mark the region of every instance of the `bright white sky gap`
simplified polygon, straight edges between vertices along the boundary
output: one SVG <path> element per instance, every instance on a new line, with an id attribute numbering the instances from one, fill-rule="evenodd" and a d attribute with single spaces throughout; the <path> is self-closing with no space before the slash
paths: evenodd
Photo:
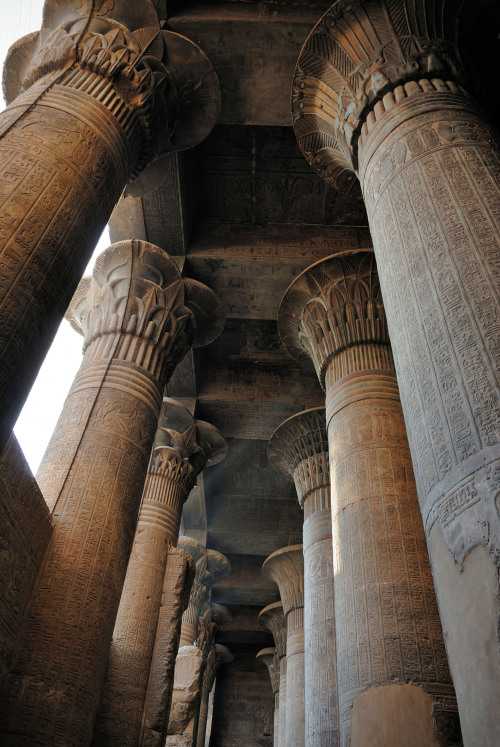
<path id="1" fill-rule="evenodd" d="M 63 321 L 60 327 L 14 429 L 16 435 L 30 467 L 35 474 L 55 426 L 70 387 L 81 362 L 82 337 L 72 330 L 68 322 Z M 10 46 L 21 37 L 40 28 L 42 20 L 43 0 L 0 0 L 0 61 L 3 69 L 3 62 Z M 109 234 L 107 228 L 103 233 L 85 273 L 90 275 L 96 256 L 109 245 Z"/>

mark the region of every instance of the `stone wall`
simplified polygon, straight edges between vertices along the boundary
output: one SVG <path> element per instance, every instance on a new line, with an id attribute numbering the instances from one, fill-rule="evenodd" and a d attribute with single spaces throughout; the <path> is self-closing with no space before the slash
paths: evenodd
<path id="1" fill-rule="evenodd" d="M 220 668 L 215 685 L 215 690 L 210 747 L 269 747 L 273 745 L 274 700 L 267 670 L 255 659 L 258 649 L 251 646 L 244 646 L 235 652 L 234 661 Z"/>
<path id="2" fill-rule="evenodd" d="M 13 435 L 0 458 L 0 675 L 4 674 L 9 667 L 16 639 L 30 595 L 51 531 L 49 510 L 32 475 L 16 439 Z"/>

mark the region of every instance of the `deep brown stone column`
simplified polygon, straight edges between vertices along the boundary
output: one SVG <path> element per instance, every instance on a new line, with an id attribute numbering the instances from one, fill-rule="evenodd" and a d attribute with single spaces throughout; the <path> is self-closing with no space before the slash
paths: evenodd
<path id="1" fill-rule="evenodd" d="M 191 555 L 172 545 L 169 549 L 163 585 L 162 602 L 160 607 L 145 699 L 139 744 L 150 747 L 158 747 L 164 743 L 166 735 L 172 697 L 175 663 L 179 647 L 182 616 L 187 607 L 195 574 L 195 565 Z"/>
<path id="2" fill-rule="evenodd" d="M 196 564 L 196 573 L 188 606 L 183 616 L 180 639 L 180 646 L 175 669 L 172 702 L 165 745 L 185 745 L 191 747 L 196 747 L 200 704 L 202 695 L 203 679 L 207 658 L 220 615 L 226 610 L 219 605 L 213 605 L 219 609 L 212 613 L 212 606 L 208 604 L 213 583 L 228 574 L 231 569 L 226 557 L 221 553 L 208 549 L 192 538 L 181 537 L 178 545 L 191 554 Z"/>
<path id="3" fill-rule="evenodd" d="M 24 622 L 13 667 L 7 681 L 1 731 L 4 744 L 17 744 L 21 741 L 51 745 L 88 744 L 100 696 L 117 611 L 165 383 L 196 336 L 196 317 L 188 307 L 188 290 L 174 262 L 162 250 L 146 242 L 128 241 L 113 245 L 98 258 L 93 277 L 83 279 L 67 314 L 73 325 L 84 333 L 85 355 L 45 455 L 41 469 L 44 494 L 51 505 L 54 530 L 33 592 L 30 611 Z"/>
<path id="4" fill-rule="evenodd" d="M 412 745 L 417 733 L 420 745 L 455 744 L 456 705 L 448 667 L 419 507 L 373 253 L 355 252 L 327 258 L 304 271 L 286 292 L 279 313 L 280 334 L 291 354 L 298 358 L 311 357 L 326 394 L 326 411 L 331 471 L 335 608 L 340 737 L 342 745 L 395 745 L 407 741 Z"/>
<path id="5" fill-rule="evenodd" d="M 267 606 L 260 612 L 259 617 L 261 625 L 272 633 L 274 639 L 278 661 L 279 685 L 279 718 L 278 739 L 273 740 L 278 747 L 286 747 L 286 683 L 286 658 L 287 630 L 282 602 L 277 602 Z"/>
<path id="6" fill-rule="evenodd" d="M 396 3 L 381 0 L 369 4 L 337 2 L 314 29 L 300 56 L 295 83 L 294 110 L 296 132 L 306 155 L 327 181 L 342 188 L 356 182 L 356 169 L 365 199 L 377 259 L 421 507 L 465 739 L 471 745 L 480 733 L 488 743 L 500 743 L 500 717 L 497 706 L 500 696 L 499 596 L 500 522 L 498 488 L 500 471 L 499 334 L 499 206 L 500 158 L 494 135 L 475 101 L 465 92 L 459 60 L 464 58 L 457 41 L 469 39 L 476 17 L 488 24 L 487 2 L 477 14 L 477 4 L 468 0 L 456 8 L 440 0 L 429 3 L 412 0 Z"/>
<path id="7" fill-rule="evenodd" d="M 334 598 L 334 583 L 332 546 L 330 482 L 328 440 L 324 408 L 317 408 L 299 413 L 283 422 L 276 430 L 269 441 L 268 454 L 270 464 L 295 483 L 300 505 L 304 511 L 303 543 L 304 561 L 304 634 L 305 668 L 305 747 L 319 746 L 330 747 L 339 744 L 337 692 Z"/>
<path id="8" fill-rule="evenodd" d="M 185 128 L 178 93 L 186 82 L 185 57 L 195 63 L 188 76 L 192 82 L 201 79 L 203 88 L 217 101 L 217 81 L 207 59 L 193 43 L 171 32 L 162 32 L 151 0 L 125 4 L 108 3 L 101 10 L 94 2 L 88 13 L 81 2 L 58 3 L 46 0 L 42 31 L 24 38 L 12 48 L 6 63 L 6 91 L 10 106 L 0 115 L 0 448 L 4 446 L 58 326 L 99 237 L 127 181 L 142 170 L 160 149 L 174 150 L 198 143 L 201 133 L 197 127 Z M 197 116 L 206 136 L 216 120 L 208 104 L 207 119 Z M 191 86 L 194 96 L 198 99 L 198 88 Z"/>
<path id="9" fill-rule="evenodd" d="M 263 573 L 278 585 L 283 606 L 287 632 L 286 653 L 286 716 L 284 745 L 304 746 L 304 722 L 305 718 L 304 703 L 304 561 L 302 545 L 294 545 L 279 550 L 271 554 L 263 564 Z"/>
<path id="10" fill-rule="evenodd" d="M 269 647 L 261 650 L 257 653 L 256 658 L 264 663 L 269 671 L 274 701 L 274 726 L 273 743 L 274 747 L 278 747 L 279 743 L 279 709 L 280 703 L 279 699 L 280 679 L 280 667 L 276 647 Z"/>
<path id="11" fill-rule="evenodd" d="M 220 644 L 211 644 L 206 660 L 206 664 L 203 677 L 202 690 L 199 712 L 197 738 L 196 747 L 204 747 L 205 741 L 210 694 L 214 685 L 219 667 L 223 664 L 230 663 L 234 658 L 231 652 L 227 647 Z"/>
<path id="12" fill-rule="evenodd" d="M 164 401 L 147 476 L 137 526 L 114 631 L 102 704 L 94 732 L 93 744 L 117 745 L 121 747 L 138 744 L 157 628 L 169 548 L 177 543 L 182 507 L 197 479 L 198 475 L 207 463 L 216 463 L 224 457 L 227 449 L 224 439 L 215 427 L 202 421 L 196 421 L 187 410 L 172 399 Z M 222 316 L 222 324 L 214 324 L 217 337 L 224 320 Z"/>

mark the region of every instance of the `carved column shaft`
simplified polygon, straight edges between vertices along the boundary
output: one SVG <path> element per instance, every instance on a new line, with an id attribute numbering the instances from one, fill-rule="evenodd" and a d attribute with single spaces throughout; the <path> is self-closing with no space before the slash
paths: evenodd
<path id="1" fill-rule="evenodd" d="M 165 69 L 157 59 L 158 77 L 151 70 L 149 79 L 139 74 L 148 67 L 137 63 L 138 41 L 125 27 L 111 31 L 109 25 L 103 33 L 43 29 L 29 68 L 25 71 L 27 88 L 0 116 L 0 179 L 4 185 L 0 192 L 0 243 L 2 247 L 0 364 L 2 371 L 0 405 L 1 416 L 0 447 L 4 444 L 79 280 L 111 212 L 139 157 L 142 137 L 138 100 L 157 86 L 157 104 L 162 105 Z M 125 66 L 130 74 L 129 86 L 117 84 Z M 101 58 L 97 64 L 89 63 L 90 50 Z M 120 68 L 117 54 L 126 55 Z M 158 26 L 155 35 L 162 36 Z"/>
<path id="2" fill-rule="evenodd" d="M 332 747 L 338 743 L 338 718 L 336 668 L 336 640 L 334 606 L 334 582 L 332 548 L 331 508 L 328 442 L 324 407 L 299 413 L 283 422 L 273 434 L 269 443 L 268 454 L 270 463 L 290 479 L 294 480 L 300 504 L 304 511 L 303 541 L 304 563 L 304 640 L 305 662 L 305 746 L 322 745 Z"/>
<path id="3" fill-rule="evenodd" d="M 177 64 L 175 56 L 188 56 L 195 68 L 187 73 L 193 81 L 201 72 L 202 86 L 194 89 L 195 109 L 200 106 L 200 90 L 208 85 L 213 98 L 207 109 L 217 109 L 217 84 L 207 67 L 208 61 L 197 47 L 179 35 L 161 31 L 153 4 L 148 0 L 141 2 L 140 8 L 109 3 L 87 9 L 80 3 L 58 3 L 46 0 L 42 30 L 15 43 L 7 58 L 5 80 L 9 106 L 0 116 L 0 312 L 2 320 L 0 336 L 0 450 L 4 446 L 63 315 L 99 237 L 123 189 L 132 176 L 137 176 L 161 147 L 172 150 L 192 145 L 207 135 L 216 119 L 211 111 L 200 128 L 196 127 L 186 136 L 174 136 L 172 125 L 177 117 L 176 133 L 183 131 L 183 110 L 179 105 L 177 90 L 182 90 L 187 71 Z M 168 44 L 169 71 L 163 66 Z"/>
<path id="4" fill-rule="evenodd" d="M 196 574 L 188 605 L 182 620 L 180 647 L 177 659 L 174 676 L 172 703 L 168 728 L 167 745 L 188 744 L 195 747 L 197 742 L 200 710 L 206 666 L 217 625 L 228 616 L 227 610 L 221 606 L 207 604 L 213 583 L 230 572 L 230 564 L 223 554 L 206 548 L 194 539 L 183 536 L 178 543 L 183 549 L 191 553 L 196 563 Z M 212 674 L 210 669 L 206 677 Z"/>
<path id="5" fill-rule="evenodd" d="M 204 674 L 198 721 L 198 725 L 196 747 L 204 747 L 207 727 L 207 722 L 209 706 L 209 700 L 210 694 L 214 686 L 218 670 L 221 664 L 230 662 L 234 658 L 228 648 L 219 644 L 212 644 L 207 658 L 207 662 Z"/>
<path id="6" fill-rule="evenodd" d="M 92 279 L 84 278 L 68 312 L 74 326 L 85 331 L 85 355 L 46 453 L 41 470 L 43 491 L 53 506 L 54 531 L 40 571 L 7 686 L 3 730 L 7 742 L 20 738 L 52 745 L 88 744 L 105 674 L 108 653 L 138 511 L 150 451 L 158 417 L 163 386 L 195 335 L 196 326 L 192 312 L 184 304 L 184 285 L 175 264 L 160 249 L 144 242 L 123 242 L 110 248 L 98 258 Z"/>
<path id="7" fill-rule="evenodd" d="M 262 626 L 273 634 L 278 662 L 277 668 L 279 680 L 278 704 L 279 718 L 279 722 L 277 732 L 275 729 L 275 744 L 279 747 L 286 747 L 286 646 L 286 626 L 282 602 L 276 602 L 264 608 L 259 615 L 259 620 Z"/>
<path id="8" fill-rule="evenodd" d="M 306 156 L 327 181 L 341 188 L 356 183 L 354 171 L 358 173 L 367 209 L 379 270 L 417 486 L 465 739 L 473 741 L 480 732 L 493 743 L 500 740 L 500 722 L 495 705 L 500 697 L 500 648 L 498 642 L 498 570 L 500 554 L 500 515 L 497 507 L 500 466 L 499 328 L 500 154 L 493 133 L 475 101 L 465 92 L 461 59 L 479 60 L 481 49 L 464 50 L 496 3 L 484 3 L 479 14 L 476 3 L 467 0 L 455 9 L 441 0 L 428 4 L 415 0 L 395 4 L 382 0 L 374 3 L 335 3 L 308 38 L 299 59 L 294 96 L 295 129 Z"/>
<path id="9" fill-rule="evenodd" d="M 195 572 L 194 562 L 189 554 L 178 548 L 170 547 L 165 572 L 161 607 L 160 607 L 145 699 L 139 743 L 153 747 L 160 747 L 165 741 L 172 697 L 175 663 L 179 645 L 182 616 L 187 606 Z"/>
<path id="10" fill-rule="evenodd" d="M 283 606 L 286 624 L 286 717 L 284 745 L 294 744 L 299 747 L 304 744 L 304 722 L 305 718 L 304 699 L 304 564 L 302 545 L 295 545 L 277 551 L 267 558 L 263 566 L 263 572 L 278 585 Z"/>
<path id="11" fill-rule="evenodd" d="M 340 744 L 367 745 L 367 739 L 378 745 L 401 741 L 406 733 L 409 741 L 418 729 L 422 744 L 450 744 L 456 706 L 448 668 L 407 441 L 373 254 L 359 251 L 331 257 L 305 270 L 286 293 L 280 311 L 280 331 L 291 352 L 301 358 L 309 352 L 326 392 L 326 414 L 331 471 L 334 575 Z"/>
<path id="12" fill-rule="evenodd" d="M 279 659 L 276 648 L 265 648 L 258 652 L 256 658 L 264 663 L 268 669 L 271 683 L 274 701 L 274 722 L 273 743 L 274 747 L 278 747 L 279 743 L 279 728 L 280 686 L 280 666 Z"/>
<path id="13" fill-rule="evenodd" d="M 173 400 L 166 400 L 163 406 L 147 476 L 132 549 L 115 626 L 102 705 L 94 732 L 94 744 L 136 745 L 139 739 L 154 647 L 156 638 L 169 549 L 177 543 L 179 525 L 183 505 L 196 481 L 197 476 L 209 458 L 216 462 L 225 455 L 225 442 L 217 429 L 206 423 L 194 420 L 190 413 Z M 220 319 L 214 319 L 216 331 L 220 330 Z M 175 594 L 172 598 L 180 602 L 179 594 Z M 161 692 L 165 688 L 162 677 Z M 165 594 L 170 597 L 167 587 Z"/>

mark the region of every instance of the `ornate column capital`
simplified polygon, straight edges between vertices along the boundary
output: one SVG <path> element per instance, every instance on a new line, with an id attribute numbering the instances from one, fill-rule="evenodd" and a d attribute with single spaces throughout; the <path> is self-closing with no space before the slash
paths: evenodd
<path id="1" fill-rule="evenodd" d="M 196 641 L 196 645 L 206 657 L 214 644 L 214 639 L 217 631 L 223 624 L 231 621 L 232 617 L 227 608 L 222 605 L 209 603 L 199 619 L 197 636 Z"/>
<path id="2" fill-rule="evenodd" d="M 277 651 L 275 647 L 269 647 L 261 650 L 256 654 L 256 659 L 266 665 L 270 676 L 273 694 L 274 696 L 279 691 L 280 679 L 279 660 L 277 655 Z"/>
<path id="3" fill-rule="evenodd" d="M 285 617 L 293 610 L 304 607 L 304 569 L 303 546 L 300 544 L 283 548 L 271 554 L 264 562 L 262 569 L 263 574 L 278 585 Z"/>
<path id="4" fill-rule="evenodd" d="M 283 297 L 278 314 L 278 328 L 283 343 L 293 358 L 302 363 L 312 360 L 321 385 L 325 388 L 326 371 L 331 361 L 344 351 L 364 345 L 386 346 L 390 358 L 390 344 L 377 271 L 373 252 L 356 251 L 331 256 L 314 264 L 302 272 L 289 287 Z M 336 378 L 344 376 L 341 365 Z"/>
<path id="5" fill-rule="evenodd" d="M 198 476 L 207 464 L 214 465 L 221 461 L 227 455 L 227 444 L 219 430 L 214 426 L 204 421 L 195 420 L 189 411 L 174 399 L 164 398 L 148 474 L 171 477 L 184 488 L 183 496 L 185 501 L 194 485 Z"/>
<path id="6" fill-rule="evenodd" d="M 259 615 L 259 621 L 262 627 L 273 634 L 278 660 L 286 656 L 286 646 L 287 634 L 283 603 L 280 601 L 271 604 L 262 609 Z"/>
<path id="7" fill-rule="evenodd" d="M 268 455 L 269 463 L 286 478 L 294 481 L 300 505 L 304 508 L 304 502 L 311 493 L 322 488 L 330 489 L 328 442 L 325 415 L 325 407 L 310 409 L 297 414 L 289 418 L 279 425 L 270 438 L 268 446 Z"/>
<path id="8" fill-rule="evenodd" d="M 181 634 L 181 645 L 192 645 L 198 636 L 200 613 L 209 596 L 212 585 L 219 579 L 230 573 L 231 567 L 228 560 L 223 554 L 213 550 L 208 550 L 198 541 L 189 537 L 180 537 L 177 545 L 191 556 L 195 562 L 196 572 L 190 596 L 189 604 L 183 616 L 183 622 Z"/>
<path id="9" fill-rule="evenodd" d="M 95 99 L 109 111 L 130 138 L 140 132 L 140 143 L 132 175 L 136 175 L 160 152 L 180 150 L 193 146 L 205 138 L 217 120 L 220 107 L 220 92 L 216 74 L 205 55 L 193 42 L 175 33 L 161 29 L 153 3 L 149 0 L 136 4 L 103 0 L 96 3 L 69 2 L 64 4 L 46 0 L 42 27 L 40 31 L 20 39 L 10 50 L 5 64 L 4 90 L 9 104 L 21 94 L 36 99 L 54 84 L 65 86 Z"/>
<path id="10" fill-rule="evenodd" d="M 473 0 L 466 0 L 458 8 L 440 0 L 404 0 L 396 4 L 389 1 L 341 0 L 334 4 L 320 20 L 304 44 L 296 67 L 292 92 L 292 118 L 299 144 L 306 158 L 323 179 L 336 188 L 361 196 L 360 187 L 355 175 L 358 168 L 358 143 L 363 130 L 365 135 L 380 116 L 401 100 L 425 93 L 465 93 L 461 86 L 464 81 L 461 57 L 465 45 L 470 46 L 467 37 L 478 11 Z"/>
<path id="11" fill-rule="evenodd" d="M 163 385 L 167 382 L 173 371 L 192 344 L 196 345 L 198 315 L 201 320 L 201 344 L 207 344 L 211 337 L 204 313 L 200 314 L 203 299 L 208 308 L 217 308 L 212 332 L 219 335 L 221 324 L 221 306 L 215 294 L 207 287 L 197 283 L 192 304 L 192 285 L 183 280 L 175 263 L 159 247 L 144 241 L 131 240 L 116 243 L 104 251 L 97 259 L 92 276 L 82 279 L 65 315 L 72 327 L 84 337 L 84 350 L 89 361 L 112 358 L 142 367 Z"/>
<path id="12" fill-rule="evenodd" d="M 211 691 L 214 684 L 218 669 L 222 664 L 229 663 L 234 659 L 233 655 L 229 648 L 220 644 L 211 644 L 206 659 L 206 665 L 203 677 L 203 691 L 208 695 Z"/>

